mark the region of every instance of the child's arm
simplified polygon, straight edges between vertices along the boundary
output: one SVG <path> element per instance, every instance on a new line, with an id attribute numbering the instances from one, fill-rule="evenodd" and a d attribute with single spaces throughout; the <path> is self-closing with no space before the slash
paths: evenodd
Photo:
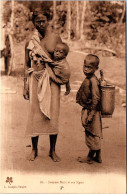
<path id="1" fill-rule="evenodd" d="M 84 85 L 85 81 L 86 80 L 84 80 L 79 89 L 76 95 L 76 103 L 77 103 L 83 107 L 87 106 L 86 105 L 85 103 L 84 105 L 84 101 L 86 100 L 86 98 L 84 94 L 84 90 L 85 86 L 84 88 L 85 83 Z"/>
<path id="2" fill-rule="evenodd" d="M 68 95 L 70 93 L 71 89 L 69 80 L 66 84 L 66 90 L 65 95 Z"/>
<path id="3" fill-rule="evenodd" d="M 94 116 L 98 108 L 100 100 L 100 93 L 98 85 L 98 81 L 94 78 L 95 79 L 91 79 L 91 84 L 92 98 L 92 102 L 91 111 L 87 119 L 87 123 L 90 122 L 92 122 Z"/>
<path id="4" fill-rule="evenodd" d="M 50 67 L 49 67 L 48 63 L 45 63 L 45 65 L 50 77 L 53 81 L 61 85 L 64 85 L 65 84 L 60 78 L 56 77 L 54 73 Z"/>

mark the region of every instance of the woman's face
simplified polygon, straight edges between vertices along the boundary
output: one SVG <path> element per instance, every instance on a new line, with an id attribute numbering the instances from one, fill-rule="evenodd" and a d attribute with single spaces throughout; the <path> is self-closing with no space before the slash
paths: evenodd
<path id="1" fill-rule="evenodd" d="M 34 24 L 36 28 L 40 33 L 44 33 L 45 32 L 48 25 L 48 21 L 46 17 L 46 16 L 40 14 L 40 15 L 37 16 L 34 21 Z"/>

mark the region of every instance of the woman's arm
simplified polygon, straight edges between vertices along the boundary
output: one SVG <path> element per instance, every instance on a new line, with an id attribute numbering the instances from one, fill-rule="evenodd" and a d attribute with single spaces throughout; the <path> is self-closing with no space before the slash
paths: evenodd
<path id="1" fill-rule="evenodd" d="M 28 51 L 27 47 L 29 43 L 27 42 L 25 46 L 25 59 L 24 72 L 24 77 L 27 77 L 26 72 L 26 70 L 29 70 L 27 69 L 31 67 L 31 61 L 29 57 L 29 49 Z"/>
<path id="2" fill-rule="evenodd" d="M 31 66 L 31 62 L 29 56 L 29 52 L 27 48 L 28 44 L 28 41 L 25 46 L 25 57 L 24 72 L 24 86 L 23 95 L 25 99 L 29 100 L 28 85 L 28 75 L 27 71 L 30 66 Z"/>

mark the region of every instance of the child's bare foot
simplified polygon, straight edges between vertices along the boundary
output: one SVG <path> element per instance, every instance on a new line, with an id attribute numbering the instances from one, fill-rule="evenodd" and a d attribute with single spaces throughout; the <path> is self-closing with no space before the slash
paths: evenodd
<path id="1" fill-rule="evenodd" d="M 93 158 L 94 160 L 95 161 L 99 163 L 102 163 L 102 161 L 101 157 L 97 157 L 99 158 L 95 157 Z"/>
<path id="2" fill-rule="evenodd" d="M 51 159 L 55 162 L 60 162 L 62 160 L 57 156 L 58 155 L 54 152 L 51 153 L 50 151 L 49 156 L 50 158 L 51 156 Z"/>
<path id="3" fill-rule="evenodd" d="M 34 161 L 38 154 L 38 151 L 33 149 L 32 150 L 31 154 L 27 157 L 27 160 L 32 161 Z"/>
<path id="4" fill-rule="evenodd" d="M 85 163 L 92 164 L 93 162 L 92 158 L 91 158 L 87 156 L 87 157 L 84 158 L 78 157 L 77 161 L 81 163 Z"/>
<path id="5" fill-rule="evenodd" d="M 96 156 L 94 157 L 94 161 L 99 162 L 97 163 L 102 163 L 101 154 L 101 150 L 97 150 L 96 152 Z"/>

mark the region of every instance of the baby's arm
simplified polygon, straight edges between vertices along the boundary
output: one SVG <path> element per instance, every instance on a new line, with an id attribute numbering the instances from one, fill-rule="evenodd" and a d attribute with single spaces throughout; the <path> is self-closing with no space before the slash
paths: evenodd
<path id="1" fill-rule="evenodd" d="M 65 95 L 68 95 L 70 93 L 71 89 L 69 80 L 66 84 L 66 90 Z"/>
<path id="2" fill-rule="evenodd" d="M 48 63 L 45 63 L 45 65 L 50 77 L 53 81 L 61 85 L 64 85 L 65 84 L 60 78 L 56 77 L 52 70 L 49 66 Z"/>

